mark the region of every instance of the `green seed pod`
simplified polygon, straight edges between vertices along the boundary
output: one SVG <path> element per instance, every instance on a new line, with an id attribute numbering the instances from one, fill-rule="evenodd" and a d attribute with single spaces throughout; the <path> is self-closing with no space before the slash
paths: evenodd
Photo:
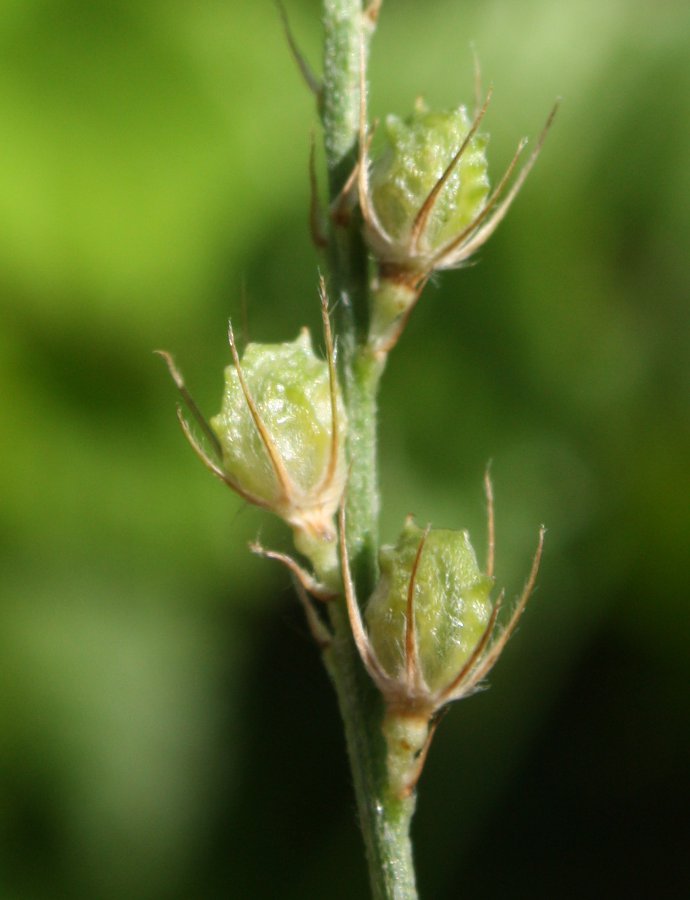
<path id="1" fill-rule="evenodd" d="M 464 106 L 449 112 L 429 111 L 421 102 L 406 120 L 390 114 L 385 121 L 385 144 L 381 153 L 372 163 L 370 177 L 370 197 L 376 217 L 390 240 L 382 248 L 374 233 L 371 243 L 380 263 L 398 265 L 404 268 L 425 268 L 434 255 L 471 225 L 484 207 L 489 191 L 488 166 L 485 152 L 488 141 L 487 135 L 474 134 L 444 181 L 444 174 L 469 135 L 472 124 Z M 429 216 L 417 242 L 413 234 L 419 215 L 438 185 L 440 189 L 429 210 Z"/>
<path id="2" fill-rule="evenodd" d="M 427 280 L 435 272 L 461 266 L 490 238 L 506 214 L 538 156 L 556 111 L 554 107 L 531 155 L 513 178 L 527 139 L 521 140 L 506 170 L 490 193 L 486 152 L 488 137 L 478 130 L 488 107 L 491 93 L 471 121 L 464 106 L 449 112 L 433 112 L 420 103 L 406 120 L 392 115 L 385 120 L 383 147 L 373 161 L 368 154 L 372 138 L 367 134 L 365 101 L 360 108 L 360 152 L 357 170 L 358 196 L 364 224 L 364 235 L 377 265 L 377 275 L 372 284 L 369 347 L 373 355 L 383 360 L 398 340 Z"/>
<path id="3" fill-rule="evenodd" d="M 334 541 L 333 517 L 339 505 L 346 479 L 345 444 L 346 414 L 332 365 L 314 354 L 308 330 L 304 329 L 295 341 L 276 344 L 248 344 L 240 364 L 231 338 L 236 364 L 225 369 L 225 387 L 221 412 L 209 422 L 218 439 L 222 454 L 222 468 L 229 481 L 248 499 L 275 512 L 295 528 L 296 534 L 320 541 Z"/>
<path id="4" fill-rule="evenodd" d="M 409 612 L 413 612 L 414 622 L 417 688 L 434 695 L 444 691 L 458 676 L 479 643 L 491 618 L 493 607 L 490 595 L 494 580 L 480 570 L 467 532 L 436 529 L 425 532 L 408 519 L 395 546 L 384 546 L 380 553 L 381 578 L 367 606 L 365 616 L 369 639 L 383 669 L 392 679 L 404 679 L 409 662 Z"/>
<path id="5" fill-rule="evenodd" d="M 473 694 L 496 663 L 522 615 L 535 584 L 543 547 L 544 529 L 540 529 L 539 542 L 527 581 L 504 627 L 497 625 L 503 594 L 493 603 L 489 597 L 493 586 L 494 543 L 493 490 L 487 473 L 485 480 L 488 509 L 488 545 L 487 572 L 481 572 L 467 531 L 419 529 L 409 517 L 396 544 L 382 548 L 380 555 L 381 578 L 368 603 L 363 618 L 355 594 L 344 537 L 344 512 L 341 507 L 340 557 L 344 591 L 353 638 L 365 668 L 381 693 L 386 707 L 381 729 L 387 745 L 388 788 L 395 797 L 407 797 L 413 792 L 421 772 L 438 719 L 437 713 L 447 704 Z"/>

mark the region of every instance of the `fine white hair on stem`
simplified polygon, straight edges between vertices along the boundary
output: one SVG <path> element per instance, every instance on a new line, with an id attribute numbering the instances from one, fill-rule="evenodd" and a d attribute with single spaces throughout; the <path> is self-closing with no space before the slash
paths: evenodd
<path id="1" fill-rule="evenodd" d="M 329 303 L 324 278 L 320 274 L 319 281 L 319 289 L 321 305 L 321 310 L 329 376 L 329 388 L 331 411 L 331 437 L 329 459 L 328 465 L 321 484 L 318 488 L 319 492 L 327 491 L 336 476 L 340 447 L 338 422 L 337 377 L 335 365 L 335 351 L 328 307 Z"/>

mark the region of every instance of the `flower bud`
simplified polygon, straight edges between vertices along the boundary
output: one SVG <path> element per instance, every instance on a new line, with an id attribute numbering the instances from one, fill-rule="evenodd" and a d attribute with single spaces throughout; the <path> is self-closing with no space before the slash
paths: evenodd
<path id="1" fill-rule="evenodd" d="M 472 124 L 464 106 L 449 112 L 429 111 L 423 103 L 418 103 L 414 113 L 405 119 L 390 114 L 384 122 L 385 144 L 381 153 L 372 163 L 370 175 L 370 196 L 374 211 L 389 240 L 380 242 L 375 231 L 368 229 L 368 238 L 380 265 L 417 269 L 426 267 L 437 252 L 465 230 L 482 210 L 489 192 L 488 165 L 485 151 L 488 140 L 486 135 L 474 134 L 455 165 L 442 183 L 416 247 L 413 234 L 420 212 L 469 135 Z"/>
<path id="2" fill-rule="evenodd" d="M 408 664 L 409 616 L 412 611 L 416 646 L 418 686 L 432 694 L 440 693 L 455 680 L 479 643 L 491 618 L 493 604 L 490 597 L 494 579 L 481 572 L 467 532 L 434 529 L 426 533 L 409 518 L 395 546 L 384 546 L 380 553 L 381 578 L 366 608 L 365 616 L 370 642 L 385 672 L 393 679 L 404 678 Z"/>
<path id="3" fill-rule="evenodd" d="M 335 536 L 333 518 L 341 499 L 346 480 L 345 443 L 346 414 L 332 365 L 314 354 L 308 329 L 304 329 L 295 341 L 276 344 L 249 343 L 240 362 L 231 336 L 235 364 L 225 369 L 225 388 L 221 411 L 209 422 L 219 441 L 222 457 L 222 469 L 231 485 L 252 502 L 272 510 L 294 527 L 298 536 L 333 542 Z"/>

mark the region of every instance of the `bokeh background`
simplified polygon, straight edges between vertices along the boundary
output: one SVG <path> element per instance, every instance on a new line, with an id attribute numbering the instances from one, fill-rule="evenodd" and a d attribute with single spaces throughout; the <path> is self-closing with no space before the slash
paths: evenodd
<path id="1" fill-rule="evenodd" d="M 291 60 L 273 3 L 250 0 L 1 0 L 0 19 L 0 895 L 4 899 L 365 898 L 366 877 L 335 701 L 284 571 L 249 555 L 245 544 L 259 532 L 267 545 L 288 549 L 286 529 L 240 503 L 199 465 L 176 427 L 174 390 L 153 348 L 172 349 L 201 405 L 210 415 L 219 408 L 228 316 L 255 341 L 293 339 L 302 323 L 318 328 L 317 256 L 307 230 L 309 134 L 317 115 Z M 436 737 L 421 788 L 415 825 L 420 886 L 424 898 L 682 897 L 688 890 L 689 618 L 688 577 L 690 122 L 690 6 L 683 0 L 432 0 L 387 0 L 371 65 L 373 115 L 408 111 L 418 93 L 437 107 L 472 101 L 472 41 L 495 93 L 487 121 L 494 178 L 506 163 L 519 136 L 538 132 L 557 94 L 564 102 L 541 159 L 505 223 L 474 264 L 428 288 L 386 373 L 381 401 L 382 537 L 393 541 L 406 512 L 444 527 L 469 527 L 479 546 L 485 532 L 481 479 L 492 458 L 497 507 L 499 581 L 515 596 L 526 576 L 541 521 L 550 529 L 538 591 L 488 690 L 451 711 Z M 305 54 L 318 68 L 321 36 L 318 0 L 289 0 L 289 14 Z"/>

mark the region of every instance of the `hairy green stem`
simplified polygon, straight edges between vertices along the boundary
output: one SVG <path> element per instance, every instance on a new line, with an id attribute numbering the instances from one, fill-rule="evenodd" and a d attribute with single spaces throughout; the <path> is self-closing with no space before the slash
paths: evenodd
<path id="1" fill-rule="evenodd" d="M 367 255 L 356 216 L 333 218 L 329 246 L 329 292 L 338 310 L 338 334 L 348 414 L 350 473 L 347 492 L 347 548 L 359 597 L 367 598 L 377 579 L 379 497 L 376 458 L 377 392 L 383 365 L 372 356 L 366 346 L 368 326 L 368 274 Z M 414 798 L 398 799 L 388 790 L 385 743 L 381 732 L 382 700 L 365 671 L 354 644 L 345 605 L 338 601 L 329 606 L 334 640 L 327 654 L 327 664 L 336 688 L 345 730 L 362 831 L 366 849 L 373 895 L 376 900 L 414 900 L 417 896 L 409 830 L 414 807 Z M 373 26 L 360 0 L 324 0 L 324 80 L 321 108 L 331 201 L 337 200 L 357 161 L 361 55 L 366 52 Z"/>

